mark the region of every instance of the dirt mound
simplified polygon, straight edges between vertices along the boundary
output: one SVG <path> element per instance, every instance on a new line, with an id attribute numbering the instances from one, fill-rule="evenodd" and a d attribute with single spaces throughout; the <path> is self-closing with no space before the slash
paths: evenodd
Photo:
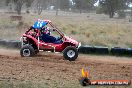
<path id="1" fill-rule="evenodd" d="M 81 75 L 81 68 L 83 67 L 90 70 L 90 78 L 93 79 L 132 79 L 132 59 L 124 57 L 103 56 L 99 56 L 83 55 L 79 55 L 79 58 L 74 62 L 70 62 L 66 60 L 63 60 L 63 59 L 62 55 L 58 54 L 48 53 L 44 52 L 34 57 L 26 58 L 21 58 L 19 55 L 19 51 L 15 50 L 16 51 L 0 49 L 0 81 L 4 81 L 5 80 L 18 82 L 25 81 L 31 81 L 37 83 L 41 83 L 41 82 L 48 86 L 52 87 L 52 88 L 57 86 L 58 87 L 62 87 L 64 86 L 69 88 L 69 87 L 73 86 L 77 88 L 80 87 L 78 80 L 78 79 Z"/>

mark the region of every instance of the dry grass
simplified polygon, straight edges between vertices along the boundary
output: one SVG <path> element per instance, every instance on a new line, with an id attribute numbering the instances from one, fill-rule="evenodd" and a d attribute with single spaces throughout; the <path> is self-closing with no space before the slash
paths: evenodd
<path id="1" fill-rule="evenodd" d="M 39 18 L 42 19 L 49 19 L 53 21 L 57 26 L 57 27 L 61 28 L 64 33 L 73 37 L 84 44 L 97 45 L 101 45 L 111 47 L 115 46 L 122 47 L 132 47 L 132 23 L 129 22 L 125 19 L 110 19 L 106 16 L 105 15 L 87 14 L 74 14 L 70 13 L 70 15 L 62 15 L 56 16 L 53 14 L 45 13 L 45 14 L 38 16 L 39 15 L 27 14 L 23 14 L 23 24 L 22 26 L 18 26 L 19 22 L 11 22 L 10 19 L 10 15 L 12 14 L 1 14 L 0 19 L 0 37 L 6 39 L 15 39 L 19 40 L 20 36 L 26 29 L 28 27 L 33 24 L 34 21 Z"/>

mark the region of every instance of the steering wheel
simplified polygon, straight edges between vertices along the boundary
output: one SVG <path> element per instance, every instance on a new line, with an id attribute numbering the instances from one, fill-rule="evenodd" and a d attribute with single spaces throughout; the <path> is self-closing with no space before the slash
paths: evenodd
<path id="1" fill-rule="evenodd" d="M 63 40 L 63 38 L 64 37 L 60 36 L 56 39 L 59 40 Z"/>

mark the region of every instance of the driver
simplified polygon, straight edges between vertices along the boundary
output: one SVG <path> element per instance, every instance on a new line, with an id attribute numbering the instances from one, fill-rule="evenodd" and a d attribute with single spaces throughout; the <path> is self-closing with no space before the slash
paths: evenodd
<path id="1" fill-rule="evenodd" d="M 42 40 L 47 43 L 62 44 L 60 43 L 62 43 L 61 38 L 56 38 L 50 35 L 51 34 L 50 30 L 52 30 L 48 27 L 45 27 L 40 30 L 44 30 L 42 33 Z"/>
<path id="2" fill-rule="evenodd" d="M 34 25 L 30 27 L 30 29 L 25 33 L 27 33 L 32 29 L 34 29 L 35 31 L 40 30 L 41 32 L 40 40 L 41 38 L 42 40 L 43 41 L 47 43 L 61 44 L 62 43 L 61 38 L 56 38 L 50 35 L 50 28 L 45 26 L 49 23 L 46 21 L 45 21 L 38 19 L 34 24 Z M 38 30 L 36 30 L 36 29 L 37 29 Z"/>

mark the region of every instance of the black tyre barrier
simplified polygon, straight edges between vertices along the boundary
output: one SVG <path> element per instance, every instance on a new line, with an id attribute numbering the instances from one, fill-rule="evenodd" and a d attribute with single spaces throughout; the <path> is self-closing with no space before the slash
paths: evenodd
<path id="1" fill-rule="evenodd" d="M 95 51 L 95 54 L 109 54 L 109 48 L 108 47 L 96 46 L 94 47 Z"/>
<path id="2" fill-rule="evenodd" d="M 8 41 L 7 44 L 8 44 L 7 47 L 14 48 L 21 48 L 21 42 L 17 41 Z"/>
<path id="3" fill-rule="evenodd" d="M 128 55 L 132 56 L 132 48 L 129 48 L 127 49 Z"/>
<path id="4" fill-rule="evenodd" d="M 86 54 L 109 54 L 109 53 L 113 55 L 127 55 L 132 56 L 132 48 L 124 49 L 126 48 L 115 47 L 111 48 L 110 52 L 108 48 L 109 47 L 96 46 L 92 47 L 94 46 L 84 45 L 86 46 L 81 46 L 78 50 L 79 53 Z M 22 42 L 13 40 L 7 41 L 9 40 L 4 40 L 0 39 L 0 46 L 3 46 L 9 48 L 13 48 L 20 49 L 21 47 L 21 43 Z"/>
<path id="5" fill-rule="evenodd" d="M 9 40 L 11 41 L 5 40 L 0 40 L 0 45 L 8 48 L 14 48 L 18 49 L 21 48 L 21 42 L 19 41 Z"/>
<path id="6" fill-rule="evenodd" d="M 93 46 L 89 46 L 87 45 L 85 46 L 81 46 L 78 51 L 80 52 L 78 53 L 88 54 L 96 52 L 95 51 L 94 47 Z"/>
<path id="7" fill-rule="evenodd" d="M 3 46 L 7 46 L 7 40 L 1 40 L 0 38 L 0 45 Z"/>
<path id="8" fill-rule="evenodd" d="M 111 48 L 111 54 L 114 55 L 126 55 L 127 53 L 127 49 L 118 47 L 115 47 Z"/>

